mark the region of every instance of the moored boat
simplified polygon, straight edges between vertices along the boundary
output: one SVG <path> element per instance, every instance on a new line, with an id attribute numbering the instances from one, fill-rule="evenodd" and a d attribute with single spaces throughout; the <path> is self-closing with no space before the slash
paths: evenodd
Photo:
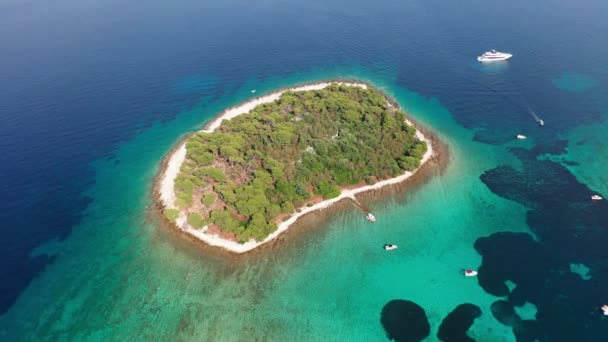
<path id="1" fill-rule="evenodd" d="M 477 276 L 478 272 L 474 270 L 470 269 L 464 269 L 461 271 L 464 276 L 468 277 L 472 277 Z"/>
<path id="2" fill-rule="evenodd" d="M 376 222 L 376 218 L 375 217 L 372 213 L 368 213 L 366 216 L 366 219 L 370 222 Z"/>
<path id="3" fill-rule="evenodd" d="M 393 244 L 385 244 L 384 247 L 384 249 L 388 251 L 397 249 L 398 247 L 397 245 Z"/>
<path id="4" fill-rule="evenodd" d="M 517 137 L 517 139 L 523 140 L 527 138 L 525 135 L 519 134 L 515 137 Z"/>
<path id="5" fill-rule="evenodd" d="M 602 197 L 598 195 L 592 195 L 591 198 L 592 200 L 597 201 L 603 200 L 603 197 Z"/>

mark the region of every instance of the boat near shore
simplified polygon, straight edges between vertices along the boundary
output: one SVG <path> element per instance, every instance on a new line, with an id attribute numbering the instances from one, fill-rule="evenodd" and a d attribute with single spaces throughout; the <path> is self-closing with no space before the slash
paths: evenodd
<path id="1" fill-rule="evenodd" d="M 592 195 L 591 198 L 594 201 L 598 201 L 603 200 L 603 197 L 602 197 L 598 195 Z"/>
<path id="2" fill-rule="evenodd" d="M 367 221 L 371 222 L 372 223 L 376 222 L 376 218 L 375 217 L 372 213 L 368 213 L 366 216 Z"/>

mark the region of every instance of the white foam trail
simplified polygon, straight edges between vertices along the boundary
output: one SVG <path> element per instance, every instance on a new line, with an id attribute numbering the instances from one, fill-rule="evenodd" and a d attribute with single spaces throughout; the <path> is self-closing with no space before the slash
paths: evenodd
<path id="1" fill-rule="evenodd" d="M 528 111 L 535 120 L 536 122 L 540 122 L 541 119 L 540 118 L 529 105 L 526 104 L 526 106 L 528 110 Z"/>

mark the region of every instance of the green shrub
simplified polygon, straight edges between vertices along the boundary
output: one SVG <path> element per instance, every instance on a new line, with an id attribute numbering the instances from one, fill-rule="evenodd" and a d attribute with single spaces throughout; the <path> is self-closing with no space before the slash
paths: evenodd
<path id="1" fill-rule="evenodd" d="M 200 170 L 200 171 L 203 176 L 207 176 L 211 178 L 217 182 L 222 182 L 225 180 L 225 176 L 221 169 L 210 167 L 208 168 L 204 168 Z"/>
<path id="2" fill-rule="evenodd" d="M 203 220 L 199 214 L 195 213 L 190 213 L 187 218 L 188 223 L 193 227 L 196 228 L 200 228 L 204 226 L 205 224 L 204 220 Z"/>
<path id="3" fill-rule="evenodd" d="M 206 166 L 211 165 L 214 161 L 214 157 L 212 153 L 206 152 L 200 152 L 194 154 L 189 157 L 193 159 L 193 160 L 197 162 L 198 165 L 202 166 Z"/>
<path id="4" fill-rule="evenodd" d="M 194 183 L 187 176 L 180 174 L 181 175 L 177 177 L 174 182 L 175 190 L 178 191 L 192 192 L 194 188 Z"/>
<path id="5" fill-rule="evenodd" d="M 285 213 L 291 213 L 295 210 L 293 205 L 292 202 L 286 201 L 281 206 L 281 211 Z"/>
<path id="6" fill-rule="evenodd" d="M 340 195 L 340 191 L 335 185 L 331 184 L 327 181 L 323 180 L 319 184 L 316 190 L 315 189 L 315 193 L 321 195 L 325 199 L 329 199 L 334 198 Z"/>
<path id="7" fill-rule="evenodd" d="M 410 156 L 402 156 L 404 157 L 400 158 L 399 163 L 400 167 L 405 170 L 412 171 L 416 169 L 420 164 L 420 160 L 414 157 Z"/>
<path id="8" fill-rule="evenodd" d="M 179 215 L 179 211 L 176 209 L 165 209 L 163 212 L 164 215 L 169 221 L 174 222 L 175 222 Z"/>
<path id="9" fill-rule="evenodd" d="M 175 203 L 177 207 L 186 207 L 191 205 L 193 201 L 192 197 L 192 193 L 180 192 L 176 192 L 177 198 Z"/>
<path id="10" fill-rule="evenodd" d="M 428 147 L 427 146 L 425 142 L 419 141 L 414 144 L 414 145 L 410 152 L 410 155 L 418 159 L 422 158 L 426 152 Z"/>
<path id="11" fill-rule="evenodd" d="M 202 202 L 206 207 L 210 207 L 215 201 L 215 195 L 213 194 L 207 194 L 202 197 Z"/>

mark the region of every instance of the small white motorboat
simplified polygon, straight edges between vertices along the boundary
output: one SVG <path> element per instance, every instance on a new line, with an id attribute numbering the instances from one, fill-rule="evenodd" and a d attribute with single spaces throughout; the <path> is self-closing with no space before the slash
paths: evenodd
<path id="1" fill-rule="evenodd" d="M 603 305 L 601 308 L 602 312 L 603 310 L 603 315 L 608 316 L 608 305 Z"/>
<path id="2" fill-rule="evenodd" d="M 394 244 L 386 244 L 385 243 L 384 248 L 387 251 L 394 250 L 398 248 L 398 246 Z"/>
<path id="3" fill-rule="evenodd" d="M 468 269 L 464 269 L 463 271 L 462 269 L 462 274 L 467 277 L 472 277 L 477 276 L 478 272 L 474 270 Z"/>
<path id="4" fill-rule="evenodd" d="M 515 137 L 517 137 L 517 139 L 523 140 L 527 138 L 525 135 L 519 134 Z"/>
<path id="5" fill-rule="evenodd" d="M 251 90 L 251 93 L 255 93 L 256 92 L 255 88 L 254 90 Z"/>
<path id="6" fill-rule="evenodd" d="M 602 197 L 598 195 L 593 195 L 592 194 L 591 199 L 595 201 L 603 200 L 603 197 Z"/>
<path id="7" fill-rule="evenodd" d="M 541 119 L 539 119 L 538 122 L 540 126 L 544 126 L 544 121 Z"/>
<path id="8" fill-rule="evenodd" d="M 368 213 L 366 216 L 366 219 L 370 222 L 376 222 L 376 218 L 375 217 L 372 213 Z"/>

